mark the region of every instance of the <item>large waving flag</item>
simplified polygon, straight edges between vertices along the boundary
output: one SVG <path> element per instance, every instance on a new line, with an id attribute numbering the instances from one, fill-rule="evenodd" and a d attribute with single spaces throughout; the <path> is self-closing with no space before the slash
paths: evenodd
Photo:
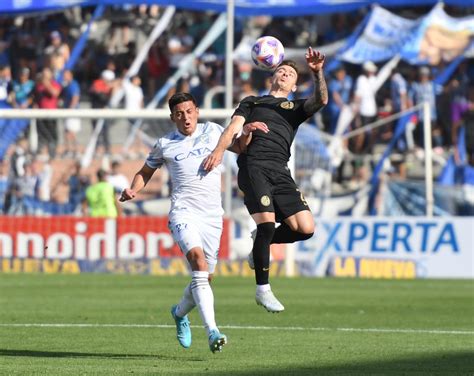
<path id="1" fill-rule="evenodd" d="M 403 59 L 411 64 L 424 64 L 437 65 L 441 62 L 450 62 L 467 52 L 474 39 L 474 16 L 459 18 L 453 18 L 446 14 L 441 5 L 437 5 L 425 16 L 415 20 L 405 19 L 377 6 L 373 9 L 365 26 L 362 30 L 358 30 L 349 38 L 350 42 L 340 52 L 338 59 L 352 63 L 360 64 L 368 60 L 376 62 L 385 61 L 399 53 Z"/>

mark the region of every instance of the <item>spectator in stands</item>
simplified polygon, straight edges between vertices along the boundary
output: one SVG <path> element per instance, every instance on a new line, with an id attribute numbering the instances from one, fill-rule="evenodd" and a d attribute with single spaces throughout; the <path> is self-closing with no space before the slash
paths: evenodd
<path id="1" fill-rule="evenodd" d="M 157 89 L 161 87 L 164 83 L 168 77 L 170 68 L 167 48 L 163 42 L 164 38 L 160 38 L 155 41 L 149 51 L 147 59 L 147 66 L 148 80 L 146 80 L 147 88 L 147 96 L 151 98 L 154 96 Z"/>
<path id="2" fill-rule="evenodd" d="M 79 108 L 80 94 L 80 88 L 79 83 L 75 80 L 71 70 L 65 70 L 63 74 L 62 90 L 61 95 L 63 102 L 63 107 L 69 109 L 75 109 Z M 65 148 L 63 156 L 77 158 L 78 149 L 77 138 L 77 134 L 81 129 L 81 121 L 77 118 L 67 118 L 65 121 Z"/>
<path id="3" fill-rule="evenodd" d="M 108 44 L 108 52 L 112 55 L 118 53 L 122 53 L 126 51 L 126 47 L 130 40 L 130 27 L 132 24 L 134 17 L 132 10 L 132 6 L 128 4 L 124 4 L 122 5 L 114 5 L 108 10 L 111 12 L 110 17 L 112 21 L 111 26 L 111 36 L 110 40 Z"/>
<path id="4" fill-rule="evenodd" d="M 100 168 L 97 172 L 97 177 L 98 181 L 94 184 L 88 187 L 86 191 L 86 198 L 83 203 L 83 213 L 93 217 L 98 217 L 115 218 L 121 215 L 121 208 L 118 202 L 112 185 L 107 180 L 107 172 Z"/>
<path id="5" fill-rule="evenodd" d="M 397 113 L 406 110 L 409 106 L 407 82 L 406 81 L 399 71 L 395 70 L 392 73 L 390 81 L 390 93 L 392 105 L 392 112 Z"/>
<path id="6" fill-rule="evenodd" d="M 127 79 L 123 80 L 123 84 L 125 99 L 125 109 L 135 111 L 142 109 L 144 106 L 144 96 L 143 91 L 141 87 L 141 80 L 138 75 L 134 75 L 128 81 Z"/>
<path id="7" fill-rule="evenodd" d="M 15 69 L 15 73 L 18 74 L 17 70 L 24 68 L 29 68 L 32 73 L 36 72 L 38 56 L 38 52 L 43 52 L 38 48 L 40 44 L 38 39 L 40 32 L 33 36 L 34 30 L 28 30 L 28 25 L 23 25 L 22 30 L 13 35 L 13 38 L 9 49 L 11 64 Z M 25 23 L 27 23 L 25 19 Z"/>
<path id="8" fill-rule="evenodd" d="M 114 91 L 115 87 L 115 73 L 107 68 L 101 73 L 101 77 L 95 80 L 90 88 L 90 92 L 92 104 L 92 108 L 102 109 L 107 107 Z M 102 153 L 105 152 L 108 156 L 110 153 L 110 146 L 109 129 L 110 123 L 107 121 L 103 121 L 103 127 L 98 138 L 97 146 L 103 148 Z M 94 129 L 101 120 L 96 120 L 93 125 Z"/>
<path id="9" fill-rule="evenodd" d="M 4 213 L 15 213 L 19 211 L 21 207 L 19 199 L 19 187 L 18 185 L 21 177 L 25 175 L 25 163 L 28 157 L 28 153 L 29 147 L 27 138 L 21 138 L 16 142 L 14 150 L 9 160 L 10 164 L 8 174 L 8 185 L 4 203 Z"/>
<path id="10" fill-rule="evenodd" d="M 122 173 L 120 171 L 121 164 L 119 160 L 114 160 L 111 165 L 111 168 L 110 172 L 107 177 L 107 181 L 113 186 L 115 192 L 117 193 L 121 193 L 122 191 L 130 186 L 130 183 L 127 177 Z"/>
<path id="11" fill-rule="evenodd" d="M 2 65 L 4 66 L 0 66 L 0 108 L 7 108 L 11 107 L 9 101 L 10 103 L 10 93 L 12 92 L 12 88 L 11 71 L 10 66 L 6 65 Z"/>
<path id="12" fill-rule="evenodd" d="M 32 160 L 26 159 L 23 164 L 24 174 L 14 179 L 13 188 L 12 200 L 8 209 L 8 214 L 13 215 L 24 215 L 33 214 L 32 208 L 27 205 L 26 204 L 25 200 L 30 199 L 39 199 L 39 193 L 40 179 L 37 166 Z"/>
<path id="13" fill-rule="evenodd" d="M 355 102 L 358 112 L 360 115 L 361 126 L 364 126 L 375 121 L 377 116 L 376 91 L 377 91 L 376 82 L 376 77 L 377 67 L 373 62 L 367 61 L 362 65 L 363 72 L 357 79 L 355 87 Z M 364 134 L 359 135 L 354 137 L 354 152 L 359 153 L 366 151 L 372 152 L 371 151 L 375 137 L 375 132 L 370 132 L 368 137 Z"/>
<path id="14" fill-rule="evenodd" d="M 334 72 L 334 77 L 330 79 L 328 87 L 330 96 L 329 104 L 330 120 L 329 133 L 334 134 L 341 109 L 350 103 L 353 81 L 351 77 L 345 73 L 346 71 L 343 65 L 339 65 Z"/>
<path id="15" fill-rule="evenodd" d="M 474 167 L 474 86 L 471 85 L 468 90 L 468 98 L 464 101 L 454 102 L 452 106 L 452 138 L 454 146 L 454 152 L 455 160 L 458 165 L 463 162 L 461 159 L 462 152 L 459 148 L 459 135 L 462 128 L 464 132 L 464 142 L 466 150 L 466 162 L 472 167 Z"/>
<path id="16" fill-rule="evenodd" d="M 144 96 L 143 91 L 141 87 L 141 78 L 137 75 L 135 75 L 130 78 L 130 80 L 126 79 L 123 80 L 123 84 L 125 99 L 125 109 L 135 111 L 141 110 L 144 106 Z M 131 157 L 135 157 L 137 154 L 143 157 L 146 150 L 138 135 L 135 133 L 133 142 L 130 148 L 130 153 Z M 133 124 L 135 123 L 136 119 L 129 119 L 129 135 L 133 129 Z"/>
<path id="17" fill-rule="evenodd" d="M 454 77 L 453 77 L 445 83 L 436 99 L 437 113 L 437 123 L 442 134 L 443 144 L 444 147 L 449 148 L 453 145 L 452 140 L 452 130 L 454 125 L 452 121 L 452 104 L 460 101 L 462 102 L 467 98 L 462 98 L 460 90 L 460 82 Z"/>
<path id="18" fill-rule="evenodd" d="M 174 35 L 171 36 L 168 42 L 168 51 L 170 62 L 170 73 L 172 74 L 179 68 L 179 64 L 187 54 L 191 51 L 194 44 L 194 41 L 192 36 L 188 34 L 187 29 L 185 24 L 180 24 L 177 28 Z"/>
<path id="19" fill-rule="evenodd" d="M 45 51 L 46 59 L 46 66 L 50 67 L 54 73 L 54 78 L 58 79 L 60 73 L 63 69 L 70 56 L 70 49 L 68 45 L 62 41 L 61 33 L 56 30 L 51 32 L 50 37 L 50 42 L 51 44 L 46 47 Z"/>
<path id="20" fill-rule="evenodd" d="M 260 96 L 267 95 L 270 90 L 272 82 L 272 76 L 269 76 L 264 79 L 263 88 L 258 91 L 258 96 Z"/>
<path id="21" fill-rule="evenodd" d="M 243 98 L 250 96 L 255 96 L 258 94 L 257 93 L 253 87 L 253 86 L 250 79 L 248 80 L 242 80 L 241 84 L 241 88 L 239 92 L 239 96 L 237 101 L 235 102 L 239 103 Z"/>
<path id="22" fill-rule="evenodd" d="M 34 94 L 36 106 L 41 109 L 58 109 L 58 102 L 61 91 L 61 86 L 58 82 L 54 80 L 51 69 L 44 67 L 36 82 Z M 37 123 L 38 135 L 38 144 L 41 153 L 43 148 L 47 148 L 50 158 L 55 158 L 58 140 L 58 134 L 57 123 L 55 119 L 39 119 Z"/>
<path id="23" fill-rule="evenodd" d="M 421 104 L 426 101 L 430 104 L 432 131 L 434 151 L 439 154 L 443 153 L 442 147 L 443 143 L 441 130 L 437 123 L 437 119 L 436 96 L 439 92 L 439 90 L 429 76 L 431 75 L 430 68 L 424 66 L 419 69 L 419 80 L 413 83 L 411 88 L 412 94 L 412 100 L 415 105 Z M 423 126 L 424 114 L 423 107 L 418 112 L 418 118 L 419 122 L 416 128 L 416 140 L 419 146 L 423 146 L 424 144 Z"/>
<path id="24" fill-rule="evenodd" d="M 28 157 L 29 151 L 29 146 L 27 138 L 21 138 L 15 143 L 15 148 L 10 158 L 10 172 L 9 176 L 12 178 L 24 175 L 24 163 Z"/>
<path id="25" fill-rule="evenodd" d="M 19 75 L 18 81 L 14 81 L 13 86 L 13 90 L 12 103 L 13 107 L 18 108 L 30 108 L 33 102 L 33 92 L 35 84 L 33 80 L 30 79 L 30 72 L 29 68 L 22 68 Z"/>
<path id="26" fill-rule="evenodd" d="M 156 18 L 158 18 L 159 14 L 159 8 L 161 8 L 157 5 L 151 5 L 141 4 L 139 7 L 138 11 L 139 19 L 136 20 L 138 24 L 140 19 L 146 19 L 148 15 L 148 21 L 151 25 L 152 24 L 156 23 Z"/>
<path id="27" fill-rule="evenodd" d="M 80 161 L 74 161 L 73 165 L 69 168 L 64 173 L 59 180 L 59 184 L 55 185 L 51 194 L 54 198 L 56 191 L 60 185 L 66 185 L 68 188 L 68 202 L 75 208 L 71 211 L 74 213 L 78 209 L 85 199 L 85 194 L 86 190 L 90 185 L 90 180 L 88 176 L 82 172 L 82 167 Z"/>
<path id="28" fill-rule="evenodd" d="M 39 200 L 47 202 L 51 200 L 51 183 L 53 172 L 51 164 L 49 163 L 49 159 L 44 159 L 41 155 L 32 160 L 32 167 L 34 172 L 38 178 L 37 197 Z"/>
<path id="29" fill-rule="evenodd" d="M 8 187 L 8 161 L 6 160 L 0 160 L 0 214 L 4 214 L 6 213 L 5 208 L 5 201 L 7 193 Z"/>

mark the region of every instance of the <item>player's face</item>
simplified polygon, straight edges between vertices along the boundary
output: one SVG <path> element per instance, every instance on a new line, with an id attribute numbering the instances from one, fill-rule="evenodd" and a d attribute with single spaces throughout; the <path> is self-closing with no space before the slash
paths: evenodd
<path id="1" fill-rule="evenodd" d="M 278 68 L 273 74 L 272 85 L 275 88 L 279 88 L 288 92 L 296 90 L 296 84 L 298 75 L 295 69 L 287 65 L 283 65 Z"/>
<path id="2" fill-rule="evenodd" d="M 192 101 L 187 101 L 179 103 L 175 106 L 170 116 L 172 121 L 176 124 L 179 132 L 186 136 L 192 135 L 196 128 L 199 112 L 198 106 L 197 108 Z"/>

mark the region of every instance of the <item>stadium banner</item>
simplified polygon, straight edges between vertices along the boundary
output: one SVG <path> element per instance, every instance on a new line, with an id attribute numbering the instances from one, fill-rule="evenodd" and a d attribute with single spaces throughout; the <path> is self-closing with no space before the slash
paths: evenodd
<path id="1" fill-rule="evenodd" d="M 68 273 L 94 272 L 115 273 L 131 273 L 165 275 L 188 274 L 188 266 L 178 246 L 174 242 L 167 225 L 168 217 L 125 217 L 117 219 L 91 218 L 81 218 L 69 216 L 47 217 L 9 217 L 1 216 L 0 221 L 0 273 L 25 272 Z M 225 218 L 219 258 L 225 260 L 229 258 L 229 221 Z"/>
<path id="2" fill-rule="evenodd" d="M 449 62 L 464 54 L 467 50 L 474 38 L 474 16 L 459 18 L 453 18 L 446 14 L 441 5 L 437 5 L 427 15 L 415 20 L 405 19 L 378 6 L 374 7 L 365 27 L 357 38 L 351 37 L 352 43 L 345 47 L 337 58 L 351 63 L 360 64 L 368 60 L 376 62 L 385 61 L 398 54 L 406 61 L 412 64 L 422 64 L 437 65 L 442 62 Z"/>
<path id="3" fill-rule="evenodd" d="M 356 64 L 361 64 L 366 61 L 378 62 L 388 60 L 398 53 L 399 53 L 403 46 L 412 36 L 419 24 L 419 20 L 411 20 L 403 18 L 389 11 L 376 5 L 373 9 L 365 27 L 357 38 L 349 38 L 353 41 L 351 46 L 346 46 L 343 52 L 337 57 L 341 60 Z"/>
<path id="4" fill-rule="evenodd" d="M 316 219 L 317 229 L 315 236 L 308 240 L 297 245 L 296 259 L 300 275 L 314 276 L 356 277 L 369 278 L 409 278 L 474 278 L 474 217 L 389 217 L 381 218 L 371 217 L 351 218 L 340 217 L 336 219 Z"/>
<path id="5" fill-rule="evenodd" d="M 412 64 L 422 64 L 437 65 L 443 62 L 449 62 L 461 55 L 467 50 L 470 44 L 474 39 L 474 16 L 469 16 L 461 18 L 454 18 L 445 13 L 440 2 L 427 16 L 422 19 L 421 23 L 412 37 L 403 47 L 401 54 L 402 58 Z"/>
<path id="6" fill-rule="evenodd" d="M 385 218 L 363 217 L 339 217 L 332 219 L 316 219 L 317 229 L 315 236 L 308 240 L 297 244 L 295 257 L 298 275 L 312 277 L 332 276 L 338 277 L 385 278 L 474 278 L 473 250 L 474 238 L 474 217 L 390 217 Z M 85 272 L 102 273 L 165 275 L 189 275 L 188 264 L 172 237 L 167 227 L 167 217 L 127 217 L 117 219 L 81 218 L 69 216 L 51 217 L 0 217 L 0 273 L 19 273 L 23 272 L 76 274 Z M 216 275 L 253 276 L 254 272 L 248 268 L 246 258 L 252 244 L 230 236 L 231 221 L 225 219 Z M 285 275 L 285 256 L 284 245 L 272 245 L 271 277 Z M 239 245 L 237 253 L 232 244 Z"/>

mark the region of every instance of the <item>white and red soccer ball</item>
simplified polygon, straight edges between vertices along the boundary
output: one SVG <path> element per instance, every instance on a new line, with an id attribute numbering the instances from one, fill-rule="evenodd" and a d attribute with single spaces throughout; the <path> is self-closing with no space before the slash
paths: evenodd
<path id="1" fill-rule="evenodd" d="M 256 40 L 256 41 L 252 48 L 251 55 L 253 61 L 257 67 L 262 69 L 269 70 L 273 70 L 283 61 L 284 57 L 284 48 L 281 42 L 277 38 L 270 36 L 263 36 Z"/>

